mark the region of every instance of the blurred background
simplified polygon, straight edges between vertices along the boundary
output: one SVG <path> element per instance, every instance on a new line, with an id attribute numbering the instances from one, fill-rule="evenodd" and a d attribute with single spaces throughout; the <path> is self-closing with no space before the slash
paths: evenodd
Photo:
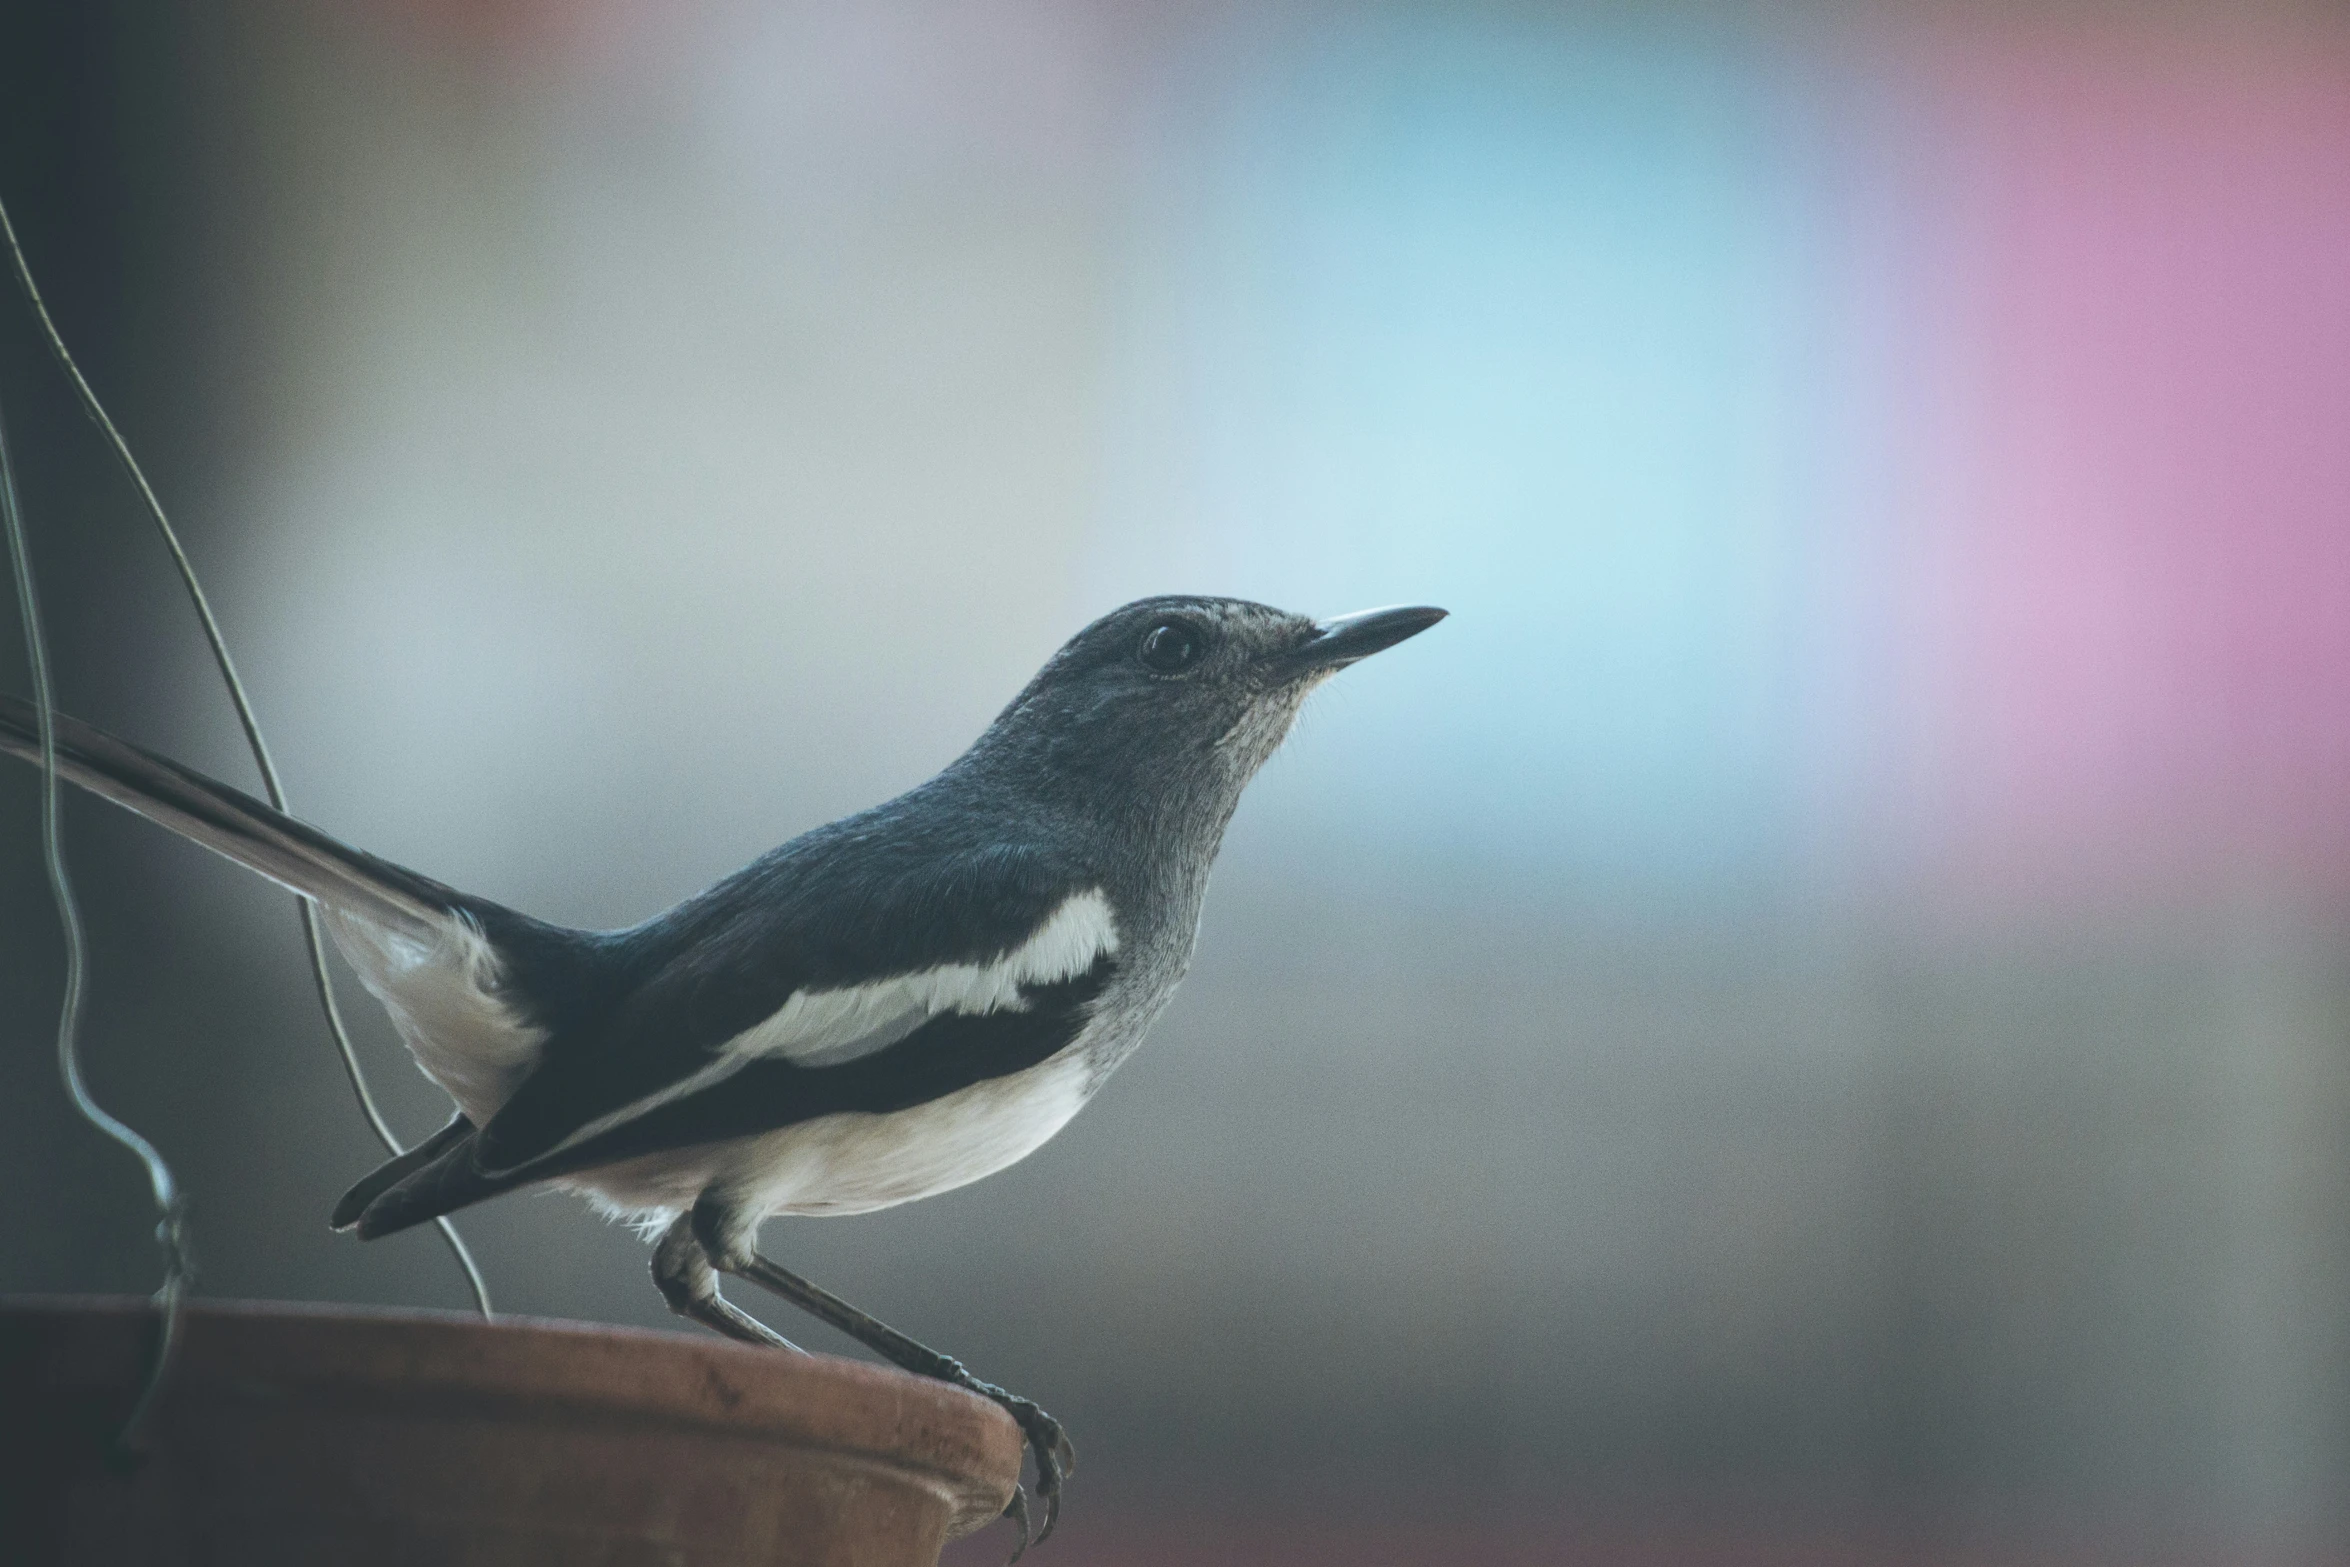
<path id="1" fill-rule="evenodd" d="M 787 836 L 911 785 L 954 756 L 1065 635 L 1144 592 L 1232 592 L 1318 613 L 1428 600 L 1455 618 L 1329 688 L 1245 802 L 1219 867 L 1192 976 L 1150 1043 L 1057 1142 L 991 1182 L 884 1216 L 770 1226 L 776 1255 L 1063 1416 L 1085 1452 L 1053 1563 L 2313 1563 L 2350 1561 L 2350 24 L 2334 6 L 916 3 L 113 2 L 0 8 L 0 184 L 68 335 L 186 531 L 302 815 L 363 846 L 554 920 L 631 923 Z M 323 1228 L 331 1199 L 376 1160 L 314 1010 L 286 897 L 116 811 L 73 800 L 68 841 L 95 938 L 87 1058 L 99 1097 L 159 1141 L 193 1191 L 206 1294 L 462 1307 L 461 1280 L 429 1232 L 362 1247 Z M 152 534 L 12 302 L 0 310 L 0 374 L 69 709 L 250 787 L 230 712 Z M 158 1271 L 139 1170 L 71 1117 L 49 1056 L 61 952 L 37 864 L 33 777 L 0 776 L 0 1289 L 145 1291 Z M 462 1220 L 505 1310 L 666 1326 L 640 1243 L 563 1198 L 520 1198 Z M 410 1138 L 446 1113 L 363 996 L 351 1000 L 379 1091 Z"/>

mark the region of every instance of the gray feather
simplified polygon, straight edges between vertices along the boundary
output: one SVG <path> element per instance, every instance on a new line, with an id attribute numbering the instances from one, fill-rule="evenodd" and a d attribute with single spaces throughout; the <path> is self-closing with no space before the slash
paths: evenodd
<path id="1" fill-rule="evenodd" d="M 67 781 L 149 819 L 301 895 L 392 930 L 423 936 L 439 931 L 444 913 L 461 905 L 455 892 L 415 873 L 352 848 L 242 792 L 64 714 L 54 715 L 58 774 Z M 0 751 L 37 764 L 41 757 L 35 710 L 21 698 L 0 695 Z"/>

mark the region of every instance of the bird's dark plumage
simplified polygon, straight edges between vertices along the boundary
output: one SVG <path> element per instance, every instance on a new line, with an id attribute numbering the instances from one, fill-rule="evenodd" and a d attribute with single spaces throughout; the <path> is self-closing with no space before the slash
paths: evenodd
<path id="1" fill-rule="evenodd" d="M 615 1006 L 551 1040 L 543 1063 L 483 1129 L 475 1152 L 483 1167 L 504 1172 L 543 1158 L 564 1136 L 697 1070 L 715 1048 L 776 1013 L 796 991 L 837 989 L 937 965 L 989 961 L 1016 946 L 1052 913 L 1073 874 L 1044 851 L 1012 844 L 952 841 L 958 835 L 898 826 L 903 804 L 809 834 L 608 946 Z M 848 1074 L 841 1068 L 797 1069 L 757 1083 L 777 1126 L 815 1114 L 901 1108 L 909 1091 L 925 1098 L 1041 1059 L 1016 1045 L 962 1071 L 950 1042 L 919 1029 Z M 671 1103 L 660 1129 L 604 1142 L 605 1157 L 626 1157 L 701 1140 L 696 1124 L 707 1119 L 715 1135 L 735 1136 L 762 1127 L 726 1124 L 729 1112 L 703 1095 Z M 734 1096 L 754 1086 L 729 1078 Z M 959 822 L 976 838 L 979 823 Z"/>
<path id="2" fill-rule="evenodd" d="M 453 1117 L 440 1131 L 378 1167 L 344 1194 L 330 1214 L 329 1227 L 339 1230 L 354 1228 L 369 1205 L 408 1177 L 469 1140 L 476 1129 L 462 1114 Z"/>
<path id="3" fill-rule="evenodd" d="M 1174 598 L 1131 604 L 1072 639 L 957 764 L 910 794 L 798 838 L 641 926 L 601 934 L 551 926 L 355 849 L 237 790 L 66 716 L 55 720 L 60 774 L 321 902 L 346 950 L 463 1112 L 437 1138 L 370 1175 L 337 1206 L 335 1221 L 381 1235 L 503 1190 L 848 1114 L 891 1116 L 1036 1067 L 1073 1046 L 1126 973 L 1128 1022 L 1143 1023 L 1182 969 L 1205 870 L 1239 790 L 1286 730 L 1299 698 L 1318 676 L 1431 623 L 1437 611 L 1392 611 L 1323 625 L 1239 601 Z M 1004 963 L 1082 893 L 1101 901 L 1057 963 L 971 995 L 919 994 L 923 976 Z M 776 1023 L 796 1004 L 849 996 L 869 1012 L 812 1044 Z M 0 750 L 38 757 L 30 707 L 0 699 Z M 1133 1042 L 1111 1040 L 1092 1082 Z"/>
<path id="4" fill-rule="evenodd" d="M 59 773 L 318 902 L 339 945 L 459 1113 L 441 1132 L 353 1186 L 332 1217 L 366 1237 L 389 1234 L 514 1188 L 558 1182 L 661 1232 L 655 1278 L 675 1308 L 736 1337 L 777 1340 L 718 1296 L 715 1271 L 748 1276 L 856 1332 L 901 1363 L 987 1392 L 1024 1423 L 1036 1448 L 1048 1530 L 1068 1445 L 1049 1418 L 754 1255 L 751 1237 L 770 1213 L 858 1213 L 946 1190 L 1020 1159 L 1059 1129 L 1139 1040 L 1186 968 L 1208 871 L 1242 789 L 1283 738 L 1308 690 L 1333 671 L 1434 624 L 1441 610 L 1385 610 L 1323 623 L 1240 600 L 1176 597 L 1139 601 L 1095 622 L 1062 648 L 959 760 L 907 795 L 800 836 L 647 922 L 620 931 L 584 932 L 542 922 L 362 852 L 205 776 L 69 718 L 55 720 Z M 35 716 L 21 700 L 0 698 L 0 750 L 37 760 Z"/>

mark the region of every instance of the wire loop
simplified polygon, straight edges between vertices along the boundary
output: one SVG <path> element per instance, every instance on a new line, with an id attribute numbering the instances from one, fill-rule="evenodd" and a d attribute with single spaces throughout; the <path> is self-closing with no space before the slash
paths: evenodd
<path id="1" fill-rule="evenodd" d="M 43 849 L 65 939 L 67 979 L 58 1032 L 60 1072 L 77 1109 L 91 1124 L 144 1161 L 160 1217 L 157 1234 L 165 1252 L 166 1275 L 155 1297 L 162 1319 L 150 1370 L 117 1443 L 119 1452 L 136 1451 L 177 1350 L 182 1304 L 195 1276 L 185 1200 L 161 1155 L 147 1139 L 97 1105 L 82 1080 L 78 1049 L 78 1025 L 83 991 L 84 937 L 58 837 L 53 695 L 14 475 L 0 428 L 0 497 L 32 673 L 41 740 Z M 0 228 L 17 280 L 52 354 L 142 501 L 179 573 L 274 809 L 289 810 L 285 792 L 247 693 L 197 574 L 155 491 L 65 344 L 45 304 L 4 203 L 0 203 Z M 373 1099 L 337 1002 L 318 911 L 308 900 L 298 900 L 306 949 L 315 988 L 354 1097 L 378 1142 L 395 1158 L 404 1151 Z M 454 1224 L 445 1215 L 435 1221 L 485 1320 L 495 1320 L 485 1280 Z"/>

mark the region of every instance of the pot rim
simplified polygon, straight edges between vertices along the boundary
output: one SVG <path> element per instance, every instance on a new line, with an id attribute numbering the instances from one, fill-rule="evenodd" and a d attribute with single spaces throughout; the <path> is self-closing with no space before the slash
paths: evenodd
<path id="1" fill-rule="evenodd" d="M 165 1410 L 181 1400 L 435 1406 L 468 1410 L 482 1417 L 561 1415 L 708 1431 L 840 1454 L 904 1472 L 945 1497 L 951 1511 L 950 1538 L 976 1530 L 1000 1515 L 1019 1476 L 1025 1440 L 1011 1416 L 983 1397 L 893 1368 L 829 1355 L 798 1355 L 681 1333 L 512 1316 L 490 1322 L 455 1312 L 283 1302 L 189 1301 Z M 140 1297 L 0 1295 L 0 1365 L 38 1346 L 23 1382 L 53 1389 L 117 1390 L 126 1406 L 156 1310 Z"/>

